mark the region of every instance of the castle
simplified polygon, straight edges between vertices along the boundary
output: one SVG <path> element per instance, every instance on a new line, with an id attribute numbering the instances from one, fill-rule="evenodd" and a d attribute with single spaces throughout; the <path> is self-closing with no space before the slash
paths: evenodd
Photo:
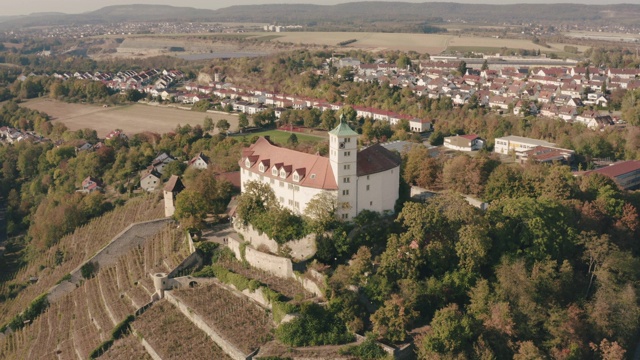
<path id="1" fill-rule="evenodd" d="M 251 146 L 243 150 L 241 162 L 240 160 L 242 192 L 249 181 L 259 181 L 270 186 L 281 205 L 297 213 L 304 213 L 309 201 L 322 192 L 328 192 L 334 195 L 337 200 L 337 216 L 341 219 L 349 221 L 363 210 L 369 210 L 382 213 L 393 212 L 396 201 L 399 197 L 400 157 L 396 154 L 379 145 L 374 145 L 358 151 L 357 144 L 358 134 L 354 131 L 341 119 L 340 124 L 329 132 L 329 157 L 304 153 L 274 145 L 268 138 L 261 137 Z"/>

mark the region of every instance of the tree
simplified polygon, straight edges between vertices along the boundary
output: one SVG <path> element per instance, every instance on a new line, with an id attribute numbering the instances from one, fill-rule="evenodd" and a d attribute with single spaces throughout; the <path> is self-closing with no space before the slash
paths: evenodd
<path id="1" fill-rule="evenodd" d="M 330 225 L 336 221 L 335 215 L 337 207 L 337 199 L 334 194 L 327 192 L 320 192 L 311 198 L 304 211 L 304 215 L 308 217 L 311 225 L 316 232 L 322 232 L 328 229 Z"/>
<path id="2" fill-rule="evenodd" d="M 207 117 L 204 118 L 203 126 L 203 130 L 207 132 L 212 131 L 213 129 L 214 124 L 213 123 L 213 119 L 207 116 Z"/>
<path id="3" fill-rule="evenodd" d="M 481 69 L 482 71 L 490 69 L 489 68 L 488 63 L 489 62 L 485 59 L 481 67 Z"/>
<path id="4" fill-rule="evenodd" d="M 238 126 L 240 131 L 242 132 L 245 128 L 249 126 L 249 122 L 246 114 L 245 113 L 241 113 L 238 118 Z"/>
<path id="5" fill-rule="evenodd" d="M 424 337 L 418 345 L 418 353 L 420 358 L 429 358 L 433 355 L 438 354 L 454 357 L 469 352 L 475 336 L 473 328 L 473 320 L 467 315 L 462 313 L 457 304 L 451 304 L 446 307 L 441 309 L 436 312 L 430 324 L 431 329 Z"/>
<path id="6" fill-rule="evenodd" d="M 298 139 L 295 133 L 291 133 L 291 134 L 287 140 L 287 144 L 291 146 L 294 146 L 298 144 Z"/>
<path id="7" fill-rule="evenodd" d="M 229 122 L 225 119 L 221 119 L 216 123 L 216 127 L 219 131 L 221 133 L 225 133 L 230 127 L 230 126 Z"/>
<path id="8" fill-rule="evenodd" d="M 199 192 L 191 189 L 186 189 L 179 193 L 176 199 L 176 206 L 175 217 L 188 229 L 200 229 L 207 214 L 208 204 Z"/>
<path id="9" fill-rule="evenodd" d="M 398 343 L 404 341 L 407 335 L 406 329 L 411 322 L 417 315 L 416 311 L 406 305 L 404 299 L 394 293 L 389 300 L 385 301 L 384 305 L 375 312 L 371 317 L 371 321 L 373 324 L 373 330 L 376 335 L 393 343 Z"/>
<path id="10" fill-rule="evenodd" d="M 460 62 L 457 68 L 458 72 L 463 76 L 466 74 L 467 68 L 467 63 L 464 61 L 460 61 Z"/>

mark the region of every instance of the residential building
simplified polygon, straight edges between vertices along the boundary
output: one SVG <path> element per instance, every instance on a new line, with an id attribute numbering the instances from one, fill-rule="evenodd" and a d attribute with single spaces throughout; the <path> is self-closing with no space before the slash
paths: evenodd
<path id="1" fill-rule="evenodd" d="M 521 153 L 539 146 L 551 147 L 555 147 L 555 144 L 546 141 L 540 140 L 517 136 L 504 136 L 506 137 L 497 138 L 495 139 L 494 152 L 501 154 L 509 154 L 510 152 Z"/>
<path id="2" fill-rule="evenodd" d="M 473 151 L 482 149 L 485 145 L 485 141 L 475 134 L 470 134 L 466 135 L 459 135 L 447 137 L 444 138 L 444 147 L 455 150 L 464 151 Z"/>
<path id="3" fill-rule="evenodd" d="M 201 152 L 198 155 L 193 158 L 188 162 L 188 166 L 193 168 L 202 170 L 207 169 L 210 161 L 208 157 Z"/>
<path id="4" fill-rule="evenodd" d="M 154 191 L 159 187 L 162 182 L 161 179 L 162 174 L 154 169 L 150 169 L 145 172 L 142 176 L 140 182 L 140 187 L 144 190 L 149 192 Z"/>

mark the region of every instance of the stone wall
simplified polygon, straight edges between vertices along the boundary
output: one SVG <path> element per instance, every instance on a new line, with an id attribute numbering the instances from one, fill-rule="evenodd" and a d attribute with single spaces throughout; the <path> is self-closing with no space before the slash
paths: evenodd
<path id="1" fill-rule="evenodd" d="M 226 340 L 206 323 L 202 318 L 190 309 L 171 294 L 168 291 L 165 295 L 165 298 L 179 309 L 185 317 L 186 317 L 197 327 L 206 333 L 225 353 L 235 360 L 246 360 L 251 359 L 251 354 L 245 354 L 234 345 Z"/>
<path id="2" fill-rule="evenodd" d="M 197 252 L 193 252 L 186 258 L 172 271 L 168 275 L 169 278 L 173 278 L 180 275 L 179 274 L 181 271 L 192 268 L 197 268 L 203 265 L 203 260 L 201 255 Z"/>
<path id="3" fill-rule="evenodd" d="M 234 230 L 243 236 L 245 241 L 249 242 L 254 248 L 266 247 L 268 251 L 275 254 L 279 252 L 280 246 L 275 240 L 271 239 L 264 233 L 262 233 L 255 229 L 250 224 L 244 226 L 238 222 L 234 222 Z M 310 258 L 315 255 L 316 249 L 315 234 L 310 234 L 301 239 L 289 241 L 285 245 L 291 250 L 290 255 L 293 259 L 298 261 Z"/>
<path id="4" fill-rule="evenodd" d="M 233 251 L 238 260 L 244 260 L 252 266 L 282 278 L 289 279 L 293 279 L 297 281 L 308 291 L 320 297 L 325 295 L 319 284 L 324 283 L 324 276 L 318 272 L 310 271 L 314 275 L 314 279 L 310 279 L 304 276 L 297 274 L 293 271 L 293 266 L 292 261 L 288 258 L 278 256 L 261 252 L 255 249 L 250 246 L 246 246 L 245 250 L 244 259 L 240 251 L 241 243 L 233 238 L 228 238 L 227 246 Z"/>

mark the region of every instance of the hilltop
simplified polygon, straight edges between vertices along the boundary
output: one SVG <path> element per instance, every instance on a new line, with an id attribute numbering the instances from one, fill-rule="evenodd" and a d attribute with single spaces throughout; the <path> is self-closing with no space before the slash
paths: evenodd
<path id="1" fill-rule="evenodd" d="M 6 20 L 0 26 L 5 27 L 26 27 L 40 25 L 65 25 L 75 23 L 97 23 L 139 21 L 170 21 L 257 22 L 306 24 L 312 26 L 319 24 L 356 24 L 364 22 L 383 22 L 416 23 L 450 21 L 457 21 L 498 24 L 519 24 L 529 22 L 581 22 L 588 21 L 595 25 L 609 23 L 614 19 L 617 24 L 634 24 L 640 14 L 640 5 L 628 4 L 602 5 L 552 4 L 519 4 L 505 5 L 448 3 L 354 2 L 335 5 L 287 4 L 241 5 L 215 10 L 159 5 L 143 5 L 139 4 L 108 6 L 95 11 L 79 14 L 41 13 Z"/>

